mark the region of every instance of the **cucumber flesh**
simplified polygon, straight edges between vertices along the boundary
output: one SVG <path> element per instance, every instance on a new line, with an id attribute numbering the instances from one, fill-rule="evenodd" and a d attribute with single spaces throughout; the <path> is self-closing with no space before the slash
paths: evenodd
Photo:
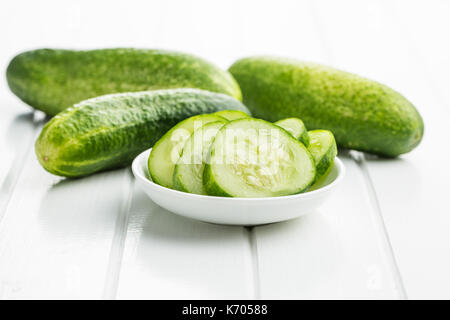
<path id="1" fill-rule="evenodd" d="M 218 131 L 225 123 L 225 121 L 217 121 L 215 122 L 210 122 L 194 132 L 186 142 L 182 150 L 182 154 L 175 167 L 173 184 L 175 189 L 181 191 L 197 194 L 206 194 L 203 184 L 203 173 L 209 152 L 210 147 Z"/>
<path id="2" fill-rule="evenodd" d="M 304 145 L 287 132 L 274 124 L 258 119 L 249 118 L 229 122 L 221 128 L 215 138 L 210 150 L 209 159 L 205 167 L 203 178 L 203 182 L 206 191 L 209 195 L 235 197 L 266 197 L 290 195 L 305 191 L 314 181 L 316 172 L 313 157 Z"/>
<path id="3" fill-rule="evenodd" d="M 275 122 L 275 125 L 277 125 L 286 130 L 307 147 L 308 147 L 310 141 L 307 129 L 302 120 L 298 118 L 286 118 Z"/>
<path id="4" fill-rule="evenodd" d="M 213 113 L 216 115 L 218 115 L 230 121 L 246 118 L 247 118 L 251 117 L 246 113 L 242 111 L 236 110 L 224 110 Z"/>
<path id="5" fill-rule="evenodd" d="M 156 183 L 169 188 L 173 188 L 173 176 L 175 165 L 179 158 L 185 142 L 195 130 L 210 122 L 221 121 L 225 122 L 226 120 L 219 116 L 211 114 L 204 114 L 191 117 L 180 122 L 171 129 L 165 134 L 161 138 L 154 146 L 148 160 L 148 167 L 151 178 Z"/>
<path id="6" fill-rule="evenodd" d="M 337 149 L 336 142 L 334 136 L 330 131 L 326 130 L 313 130 L 308 132 L 310 139 L 310 144 L 308 148 L 313 157 L 315 161 L 316 167 L 316 181 L 325 176 L 329 171 L 334 163 L 334 159 L 337 154 Z"/>

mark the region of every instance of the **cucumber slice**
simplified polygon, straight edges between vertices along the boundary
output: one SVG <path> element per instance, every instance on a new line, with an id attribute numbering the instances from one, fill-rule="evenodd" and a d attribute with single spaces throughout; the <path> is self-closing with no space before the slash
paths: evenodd
<path id="1" fill-rule="evenodd" d="M 218 121 L 216 122 L 210 122 L 194 132 L 186 142 L 182 150 L 182 154 L 175 167 L 173 182 L 174 189 L 195 194 L 206 194 L 203 184 L 202 178 L 204 169 L 209 152 L 210 147 L 218 131 L 225 123 L 225 121 Z"/>
<path id="2" fill-rule="evenodd" d="M 246 118 L 249 118 L 250 116 L 244 112 L 243 111 L 235 110 L 224 110 L 213 113 L 216 115 L 218 115 L 230 121 Z"/>
<path id="3" fill-rule="evenodd" d="M 313 182 L 316 174 L 313 157 L 304 145 L 287 132 L 274 124 L 258 119 L 249 118 L 229 122 L 221 128 L 215 138 L 210 150 L 209 157 L 204 171 L 203 182 L 206 192 L 210 195 L 234 197 L 267 197 L 289 195 L 299 193 L 306 190 Z"/>
<path id="4" fill-rule="evenodd" d="M 290 133 L 307 147 L 309 146 L 310 141 L 308 133 L 306 127 L 301 119 L 297 118 L 288 118 L 277 121 L 273 124 L 280 126 L 281 127 Z"/>
<path id="5" fill-rule="evenodd" d="M 316 181 L 325 176 L 329 171 L 334 163 L 334 159 L 337 154 L 337 149 L 336 142 L 334 136 L 330 131 L 326 130 L 313 130 L 308 132 L 310 139 L 310 144 L 308 148 L 314 159 L 316 164 Z"/>
<path id="6" fill-rule="evenodd" d="M 191 117 L 180 122 L 171 129 L 165 134 L 161 138 L 153 147 L 152 151 L 148 160 L 148 166 L 149 172 L 153 181 L 165 187 L 172 188 L 173 186 L 173 174 L 175 165 L 179 158 L 185 142 L 195 130 L 208 123 L 218 121 L 227 122 L 227 120 L 219 116 L 211 114 L 204 114 Z"/>

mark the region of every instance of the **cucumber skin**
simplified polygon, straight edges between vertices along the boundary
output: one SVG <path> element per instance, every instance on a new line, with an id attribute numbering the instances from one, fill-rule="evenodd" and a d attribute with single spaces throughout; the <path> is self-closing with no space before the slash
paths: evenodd
<path id="1" fill-rule="evenodd" d="M 322 157 L 318 163 L 316 163 L 316 177 L 315 182 L 316 182 L 330 170 L 333 165 L 335 157 L 337 156 L 337 146 L 334 142 L 330 149 L 328 149 L 327 153 Z M 312 132 L 315 130 L 312 130 L 308 132 Z"/>
<path id="2" fill-rule="evenodd" d="M 308 133 L 308 130 L 307 130 L 305 125 L 303 124 L 304 127 L 304 131 L 302 133 L 299 137 L 294 137 L 304 144 L 307 148 L 309 146 L 310 140 Z M 274 123 L 274 124 L 279 126 L 284 129 L 285 129 L 282 125 L 282 121 L 286 120 L 290 120 L 291 118 L 286 118 L 287 119 L 282 119 Z M 300 119 L 296 118 L 292 118 L 293 119 L 299 120 L 303 123 L 303 121 Z M 286 131 L 288 131 L 287 129 Z"/>
<path id="3" fill-rule="evenodd" d="M 100 171 L 126 166 L 141 152 L 149 148 L 167 131 L 178 122 L 194 115 L 228 109 L 235 109 L 249 112 L 244 105 L 230 96 L 197 89 L 170 89 L 145 92 L 114 94 L 104 96 L 84 101 L 62 112 L 50 120 L 44 127 L 35 144 L 35 149 L 38 160 L 47 171 L 57 175 L 69 177 L 81 177 Z"/>
<path id="4" fill-rule="evenodd" d="M 229 121 L 237 120 L 250 117 L 251 116 L 241 111 L 233 110 L 223 110 L 225 111 L 221 111 L 214 113 L 224 118 Z"/>
<path id="5" fill-rule="evenodd" d="M 232 195 L 223 190 L 215 180 L 213 173 L 212 175 L 212 171 L 211 164 L 207 163 L 204 170 L 203 175 L 203 181 L 205 190 L 208 195 L 226 197 L 233 197 Z"/>
<path id="6" fill-rule="evenodd" d="M 187 188 L 182 180 L 179 175 L 178 172 L 180 168 L 178 164 L 175 165 L 175 166 L 173 178 L 173 189 L 189 193 L 193 193 L 192 191 Z M 224 125 L 228 122 L 229 122 L 229 120 L 224 118 L 224 122 L 220 122 Z M 215 122 L 211 122 L 208 124 L 220 123 L 219 121 Z M 194 131 L 191 135 L 191 138 L 196 132 Z M 212 115 L 219 115 L 217 112 Z M 201 193 L 205 195 L 208 193 Z M 202 131 L 202 128 L 198 129 Z M 187 145 L 188 139 L 185 145 Z M 182 154 L 180 158 L 183 156 Z M 205 192 L 205 190 L 202 191 Z M 205 165 L 206 167 L 206 162 Z"/>
<path id="7" fill-rule="evenodd" d="M 333 166 L 334 160 L 337 154 L 337 150 L 336 145 L 333 145 L 332 150 L 331 148 L 327 154 L 318 162 L 320 163 L 316 163 L 316 181 L 319 179 Z"/>
<path id="8" fill-rule="evenodd" d="M 412 150 L 420 143 L 424 130 L 423 120 L 413 105 L 400 94 L 383 84 L 326 66 L 289 59 L 270 57 L 248 57 L 235 62 L 229 70 L 241 87 L 244 102 L 254 115 L 272 122 L 289 117 L 297 117 L 303 120 L 308 129 L 327 129 L 333 132 L 340 147 L 354 149 L 388 157 L 394 157 Z"/>
<path id="9" fill-rule="evenodd" d="M 176 166 L 174 170 L 173 188 L 175 190 L 176 190 L 188 193 L 190 192 L 188 190 L 182 182 L 178 177 L 177 172 L 178 172 L 178 168 Z"/>
<path id="10" fill-rule="evenodd" d="M 222 117 L 214 113 L 212 114 L 202 114 L 189 117 L 178 123 L 165 133 L 153 146 L 151 154 L 150 154 L 147 162 L 148 172 L 150 174 L 152 181 L 162 186 L 167 188 L 174 189 L 173 184 L 173 177 L 175 172 L 176 164 L 171 168 L 169 167 L 164 167 L 160 164 L 152 165 L 157 163 L 155 157 L 158 153 L 158 150 L 161 146 L 163 149 L 162 158 L 166 158 L 164 152 L 165 147 L 170 145 L 165 144 L 165 141 L 170 140 L 174 131 L 183 128 L 186 122 L 194 124 L 192 121 L 196 121 L 198 120 L 203 121 L 207 120 L 208 122 L 202 124 L 214 122 L 222 120 L 224 121 L 226 120 Z M 160 179 L 156 173 L 163 171 L 166 169 L 173 171 L 168 181 L 162 181 L 166 179 Z M 164 159 L 166 163 L 170 163 L 169 159 Z M 186 144 L 189 137 L 182 143 Z M 171 152 L 174 150 L 173 148 L 169 151 Z M 193 130 L 191 134 L 195 131 Z"/>
<path id="11" fill-rule="evenodd" d="M 298 140 L 303 143 L 306 147 L 308 147 L 310 143 L 309 135 L 308 134 L 306 130 L 305 132 L 303 132 L 301 136 L 300 136 Z"/>
<path id="12" fill-rule="evenodd" d="M 197 88 L 215 92 L 227 94 L 241 101 L 241 93 L 238 85 L 229 73 L 202 59 L 188 54 L 170 51 L 122 48 L 83 51 L 48 49 L 39 49 L 22 53 L 14 57 L 7 68 L 7 81 L 11 91 L 28 104 L 49 114 L 54 115 L 72 105 L 86 99 L 112 93 L 132 92 L 161 89 L 180 88 Z"/>

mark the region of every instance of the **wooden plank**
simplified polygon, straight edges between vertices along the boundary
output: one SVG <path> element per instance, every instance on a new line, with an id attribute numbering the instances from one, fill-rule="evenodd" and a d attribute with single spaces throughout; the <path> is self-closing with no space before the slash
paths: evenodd
<path id="1" fill-rule="evenodd" d="M 24 166 L 24 160 L 26 156 L 32 148 L 33 141 L 39 121 L 33 112 L 28 111 L 21 105 L 16 102 L 10 103 L 9 99 L 0 100 L 0 105 L 6 106 L 0 110 L 0 150 L 2 151 L 0 157 L 0 223 L 1 221 L 19 176 Z"/>
<path id="2" fill-rule="evenodd" d="M 385 83 L 401 92 L 416 105 L 424 118 L 426 131 L 422 144 L 414 151 L 395 160 L 386 160 L 368 157 L 366 163 L 392 243 L 408 294 L 412 298 L 449 298 L 450 277 L 447 271 L 450 267 L 450 257 L 447 253 L 450 248 L 450 217 L 443 203 L 446 196 L 447 181 L 450 177 L 450 172 L 443 170 L 435 171 L 440 165 L 433 159 L 445 159 L 450 156 L 450 151 L 444 147 L 450 139 L 448 130 L 449 112 L 440 96 L 435 93 L 440 91 L 434 84 L 441 81 L 440 70 L 449 70 L 450 65 L 443 60 L 436 77 L 430 80 L 430 74 L 434 76 L 434 71 L 425 66 L 420 54 L 411 49 L 419 45 L 410 43 L 403 27 L 403 21 L 417 21 L 417 16 L 411 15 L 410 6 L 411 2 L 404 2 L 401 10 L 393 11 L 390 2 L 371 2 L 371 6 L 366 7 L 359 1 L 350 1 L 345 3 L 353 10 L 341 10 L 339 5 L 331 1 L 320 1 L 317 9 L 322 23 L 325 27 L 335 65 Z M 420 20 L 422 25 L 437 26 L 433 20 L 435 10 L 428 4 L 419 7 L 425 10 Z M 430 37 L 429 42 L 436 44 L 439 40 L 433 36 L 442 32 L 431 27 L 427 33 Z M 432 60 L 435 56 L 429 50 L 426 55 Z M 446 20 L 447 31 L 450 26 Z M 440 52 L 435 57 L 442 57 Z"/>
<path id="3" fill-rule="evenodd" d="M 130 180 L 128 170 L 117 170 L 77 180 L 65 180 L 49 174 L 40 167 L 33 153 L 29 153 L 26 159 L 25 166 L 10 200 L 0 228 L 0 293 L 1 299 L 55 298 L 102 298 L 113 237 L 123 201 L 123 189 Z"/>
<path id="4" fill-rule="evenodd" d="M 396 274 L 392 271 L 384 242 L 380 240 L 378 216 L 371 204 L 362 174 L 354 161 L 346 155 L 341 156 L 347 170 L 347 174 L 336 194 L 318 210 L 293 221 L 255 228 L 259 261 L 261 296 L 266 299 L 395 299 L 404 297 L 402 291 L 397 285 Z"/>
<path id="5" fill-rule="evenodd" d="M 254 297 L 253 273 L 248 234 L 244 228 L 223 226 L 204 223 L 178 216 L 163 209 L 155 204 L 136 186 L 133 195 L 120 279 L 117 298 L 124 299 L 245 299 Z"/>

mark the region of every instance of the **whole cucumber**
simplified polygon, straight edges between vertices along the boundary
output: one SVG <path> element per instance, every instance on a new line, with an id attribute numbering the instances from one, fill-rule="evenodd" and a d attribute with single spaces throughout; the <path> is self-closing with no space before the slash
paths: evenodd
<path id="1" fill-rule="evenodd" d="M 50 115 L 54 115 L 72 105 L 86 99 L 111 93 L 131 92 L 175 88 L 197 88 L 215 92 L 227 94 L 241 101 L 241 92 L 233 77 L 227 72 L 200 58 L 184 53 L 156 50 L 118 48 L 83 51 L 44 49 L 35 50 L 22 53 L 13 58 L 7 69 L 7 81 L 10 88 L 20 99 L 32 106 L 45 112 Z"/>
<path id="2" fill-rule="evenodd" d="M 36 142 L 35 149 L 37 157 L 41 165 L 48 171 L 57 175 L 69 177 L 80 177 L 99 171 L 128 165 L 141 152 L 150 147 L 167 131 L 174 125 L 184 119 L 198 114 L 211 113 L 222 110 L 239 110 L 249 113 L 248 109 L 239 101 L 227 95 L 196 89 L 169 89 L 143 92 L 127 93 L 107 95 L 87 100 L 63 111 L 54 117 L 45 125 Z"/>
<path id="3" fill-rule="evenodd" d="M 405 97 L 383 84 L 326 66 L 289 59 L 270 57 L 248 57 L 235 62 L 229 70 L 238 82 L 242 90 L 244 103 L 254 115 L 273 122 L 284 118 L 293 117 L 301 118 L 308 129 L 327 129 L 333 132 L 339 146 L 389 157 L 393 157 L 410 151 L 420 143 L 424 130 L 423 120 L 417 110 Z"/>

